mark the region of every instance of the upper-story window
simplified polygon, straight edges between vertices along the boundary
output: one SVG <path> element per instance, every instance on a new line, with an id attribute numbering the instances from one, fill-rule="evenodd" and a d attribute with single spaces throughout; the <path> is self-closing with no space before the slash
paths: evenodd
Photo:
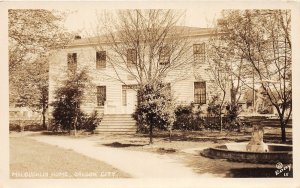
<path id="1" fill-rule="evenodd" d="M 165 46 L 166 47 L 162 47 L 160 48 L 159 57 L 159 64 L 162 65 L 166 65 L 170 63 L 170 59 L 171 53 L 169 48 Z"/>
<path id="2" fill-rule="evenodd" d="M 135 49 L 128 49 L 127 52 L 127 63 L 129 66 L 134 65 L 136 64 L 137 60 L 137 53 Z"/>
<path id="3" fill-rule="evenodd" d="M 206 104 L 206 82 L 194 82 L 194 102 L 197 104 Z"/>
<path id="4" fill-rule="evenodd" d="M 96 69 L 98 69 L 105 68 L 106 66 L 106 51 L 97 51 L 96 54 Z"/>
<path id="5" fill-rule="evenodd" d="M 68 69 L 68 70 L 72 71 L 76 71 L 77 67 L 77 53 L 68 53 L 67 57 Z"/>
<path id="6" fill-rule="evenodd" d="M 200 43 L 202 44 L 195 44 L 193 45 L 193 49 L 194 61 L 197 63 L 204 63 L 205 61 L 205 43 Z"/>

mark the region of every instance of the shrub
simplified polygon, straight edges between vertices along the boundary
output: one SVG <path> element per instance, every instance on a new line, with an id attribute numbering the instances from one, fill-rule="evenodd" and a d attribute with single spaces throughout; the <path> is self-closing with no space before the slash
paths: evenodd
<path id="1" fill-rule="evenodd" d="M 98 116 L 98 115 L 97 111 L 95 111 L 90 115 L 89 116 L 85 115 L 83 116 L 79 125 L 78 129 L 83 129 L 87 131 L 92 132 L 94 131 L 101 121 L 101 120 Z"/>
<path id="2" fill-rule="evenodd" d="M 9 131 L 15 131 L 19 132 L 24 131 L 40 131 L 45 130 L 42 124 L 38 122 L 34 121 L 25 121 L 21 122 L 14 122 L 9 124 Z"/>
<path id="3" fill-rule="evenodd" d="M 240 128 L 242 125 L 242 124 L 237 118 L 239 114 L 239 106 L 235 104 L 229 104 L 224 108 L 226 109 L 224 118 L 224 122 L 225 126 L 224 128 L 228 130 L 240 130 Z"/>
<path id="4" fill-rule="evenodd" d="M 24 127 L 25 132 L 26 131 L 40 131 L 45 130 L 42 124 L 38 123 L 34 123 L 26 125 Z"/>
<path id="5" fill-rule="evenodd" d="M 211 100 L 208 104 L 207 110 L 208 114 L 208 116 L 212 117 L 216 117 L 219 116 L 220 112 L 220 104 L 218 104 L 219 97 L 217 96 L 213 96 Z"/>
<path id="6" fill-rule="evenodd" d="M 135 113 L 134 112 L 133 117 L 137 122 L 138 127 L 137 132 L 148 133 L 150 134 L 150 143 L 152 143 L 152 135 L 153 129 L 165 130 L 169 129 L 170 131 L 172 127 L 175 120 L 175 114 L 174 112 L 175 106 L 173 102 L 169 88 L 164 84 L 160 82 L 156 82 L 152 83 L 146 84 L 139 88 L 137 94 L 138 100 L 138 104 Z"/>
<path id="7" fill-rule="evenodd" d="M 87 74 L 85 70 L 69 75 L 68 79 L 64 81 L 63 87 L 58 88 L 55 93 L 55 97 L 56 101 L 53 102 L 52 105 L 54 108 L 52 114 L 53 118 L 52 122 L 54 127 L 53 126 L 53 130 L 65 130 L 70 131 L 75 129 L 78 130 L 84 130 L 91 131 L 95 130 L 95 129 L 98 124 L 100 120 L 97 116 L 97 113 L 95 112 L 89 116 L 83 112 L 80 108 L 81 102 L 82 104 L 83 94 L 87 85 L 89 81 Z"/>
<path id="8" fill-rule="evenodd" d="M 237 117 L 239 113 L 239 106 L 235 104 L 228 104 L 227 106 L 226 104 L 225 110 L 226 108 L 226 112 L 225 116 L 228 120 L 229 121 L 231 122 L 235 120 Z"/>
<path id="9" fill-rule="evenodd" d="M 9 126 L 9 131 L 13 131 L 20 132 L 21 130 L 21 126 L 18 124 L 14 123 L 10 123 Z"/>
<path id="10" fill-rule="evenodd" d="M 214 130 L 220 130 L 220 104 L 218 103 L 219 97 L 220 96 L 216 96 L 218 95 L 212 97 L 208 104 L 207 111 L 207 117 L 205 118 L 205 122 L 204 127 L 205 129 Z"/>
<path id="11" fill-rule="evenodd" d="M 202 112 L 200 106 L 199 106 L 192 103 L 189 105 L 181 105 L 177 106 L 176 111 L 175 109 L 176 120 L 174 123 L 174 124 L 173 128 L 177 130 L 202 130 L 204 125 L 204 122 L 202 117 L 201 119 L 201 114 Z"/>

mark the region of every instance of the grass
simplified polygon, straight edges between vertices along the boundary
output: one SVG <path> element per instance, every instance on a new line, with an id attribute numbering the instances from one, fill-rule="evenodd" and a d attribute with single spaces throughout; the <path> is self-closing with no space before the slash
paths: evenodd
<path id="1" fill-rule="evenodd" d="M 112 166 L 101 161 L 96 160 L 77 153 L 71 150 L 64 149 L 38 142 L 29 138 L 22 136 L 17 137 L 10 137 L 10 177 L 14 179 L 19 178 L 32 178 L 36 179 L 45 178 L 53 178 L 57 179 L 66 178 L 127 178 L 131 176 L 117 169 Z"/>
<path id="2" fill-rule="evenodd" d="M 151 152 L 163 155 L 167 155 L 180 161 L 185 165 L 193 169 L 195 173 L 204 174 L 211 174 L 215 177 L 283 177 L 283 175 L 276 176 L 275 173 L 276 168 L 275 164 L 256 164 L 236 162 L 232 162 L 221 159 L 212 159 L 204 157 L 199 154 L 185 152 L 190 148 L 200 148 L 213 147 L 221 144 L 233 142 L 245 142 L 249 141 L 251 137 L 251 133 L 246 134 L 233 132 L 231 133 L 223 132 L 223 133 L 207 131 L 197 131 L 187 132 L 173 131 L 172 142 L 169 142 L 168 136 L 168 132 L 164 132 L 155 133 L 154 140 L 154 144 L 149 146 L 149 140 L 148 135 L 137 134 L 133 135 L 115 134 L 103 134 L 98 135 L 99 144 L 112 147 L 118 147 L 121 149 L 140 151 Z M 271 143 L 280 143 L 281 141 L 280 133 L 275 133 L 271 132 L 264 135 L 264 141 Z M 287 135 L 288 143 L 291 144 L 292 136 L 290 131 Z M 291 171 L 288 176 L 289 178 L 293 176 L 293 172 Z"/>

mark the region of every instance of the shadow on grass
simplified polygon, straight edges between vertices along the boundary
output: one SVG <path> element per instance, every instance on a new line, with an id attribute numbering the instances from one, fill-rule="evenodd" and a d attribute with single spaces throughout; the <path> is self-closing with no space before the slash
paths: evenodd
<path id="1" fill-rule="evenodd" d="M 69 133 L 67 132 L 58 132 L 48 131 L 44 131 L 40 134 L 45 135 L 69 135 Z"/>
<path id="2" fill-rule="evenodd" d="M 202 131 L 174 131 L 171 138 L 172 141 L 180 141 L 201 142 L 212 142 L 217 143 L 222 142 L 245 142 L 249 141 L 251 137 L 251 133 L 243 134 L 245 133 L 234 132 L 228 133 L 224 131 L 223 133 L 218 132 Z M 264 135 L 264 141 L 268 143 L 282 143 L 281 140 L 281 135 L 279 134 L 273 134 L 267 133 L 265 134 Z M 161 139 L 165 141 L 169 141 L 169 132 L 166 132 L 163 131 L 159 132 L 155 132 L 153 136 L 154 140 L 156 138 Z M 287 139 L 286 144 L 292 144 L 292 135 L 288 133 L 287 135 Z M 141 137 L 145 138 L 150 136 L 147 134 L 137 134 L 136 137 Z"/>
<path id="3" fill-rule="evenodd" d="M 114 143 L 102 144 L 105 146 L 113 147 L 117 148 L 130 147 L 138 147 L 147 145 L 149 144 L 125 144 L 118 142 L 112 142 Z"/>

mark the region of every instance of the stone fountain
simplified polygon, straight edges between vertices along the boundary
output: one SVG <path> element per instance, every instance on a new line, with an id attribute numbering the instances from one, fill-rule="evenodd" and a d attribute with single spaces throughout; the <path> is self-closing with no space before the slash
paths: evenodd
<path id="1" fill-rule="evenodd" d="M 252 134 L 251 140 L 250 141 L 247 145 L 246 147 L 246 151 L 255 152 L 268 152 L 269 150 L 267 144 L 263 142 L 263 137 L 264 131 L 263 126 L 256 124 L 257 125 L 253 125 Z"/>
<path id="2" fill-rule="evenodd" d="M 265 143 L 263 141 L 264 130 L 262 126 L 257 122 L 252 126 L 252 133 L 251 138 L 249 142 L 237 143 L 230 143 L 211 148 L 204 149 L 199 153 L 203 156 L 211 158 L 220 159 L 226 159 L 230 161 L 242 162 L 255 163 L 268 163 L 275 164 L 279 162 L 287 164 L 292 164 L 292 149 L 293 151 L 292 145 L 285 144 Z"/>

